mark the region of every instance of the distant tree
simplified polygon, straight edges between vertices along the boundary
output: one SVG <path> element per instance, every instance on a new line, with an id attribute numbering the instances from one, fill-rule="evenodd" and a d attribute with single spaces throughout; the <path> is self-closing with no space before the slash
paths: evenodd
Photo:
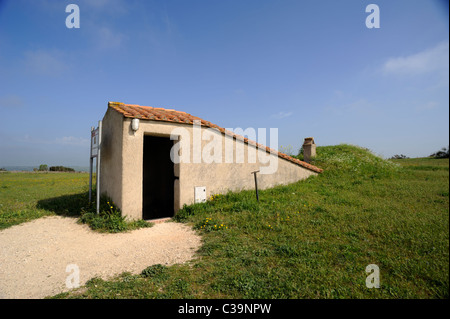
<path id="1" fill-rule="evenodd" d="M 449 158 L 449 147 L 446 148 L 444 147 L 439 151 L 430 155 L 429 157 L 440 158 Z"/>
<path id="2" fill-rule="evenodd" d="M 294 157 L 300 160 L 303 160 L 304 158 L 303 151 L 304 153 L 303 146 L 304 145 L 302 145 L 299 150 L 297 154 L 298 155 L 291 155 Z"/>
<path id="3" fill-rule="evenodd" d="M 48 169 L 51 171 L 69 172 L 73 172 L 76 171 L 72 168 L 61 166 L 52 166 Z"/>
<path id="4" fill-rule="evenodd" d="M 399 155 L 397 154 L 393 156 L 389 159 L 405 159 L 410 158 L 402 154 Z"/>
<path id="5" fill-rule="evenodd" d="M 279 150 L 280 152 L 290 156 L 294 155 L 293 154 L 293 149 L 291 145 L 286 146 L 280 145 Z"/>
<path id="6" fill-rule="evenodd" d="M 38 170 L 41 171 L 47 171 L 48 169 L 48 165 L 44 164 L 42 164 L 40 165 Z"/>
<path id="7" fill-rule="evenodd" d="M 303 154 L 304 150 L 303 145 L 302 145 L 299 150 L 298 155 L 298 156 L 302 155 L 303 157 Z"/>

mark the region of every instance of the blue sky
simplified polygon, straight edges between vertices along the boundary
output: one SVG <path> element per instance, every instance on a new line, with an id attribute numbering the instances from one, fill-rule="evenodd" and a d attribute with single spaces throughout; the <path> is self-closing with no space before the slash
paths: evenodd
<path id="1" fill-rule="evenodd" d="M 356 0 L 335 1 L 201 0 L 144 1 L 98 0 L 82 1 L 22 0 L 0 1 L 0 167 L 11 165 L 88 165 L 90 129 L 104 116 L 108 101 L 178 109 L 200 117 L 226 128 L 279 128 L 279 145 L 290 146 L 297 152 L 305 137 L 314 136 L 317 145 L 354 144 L 366 147 L 385 158 L 401 153 L 411 157 L 426 156 L 449 144 L 449 40 L 448 1 Z M 80 29 L 66 29 L 66 5 L 76 3 L 80 9 Z M 380 28 L 367 29 L 365 8 L 372 2 L 380 7 Z"/>

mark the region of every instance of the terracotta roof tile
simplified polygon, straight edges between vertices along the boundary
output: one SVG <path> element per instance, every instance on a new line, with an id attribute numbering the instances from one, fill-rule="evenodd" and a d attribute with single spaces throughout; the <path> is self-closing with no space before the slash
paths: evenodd
<path id="1" fill-rule="evenodd" d="M 130 104 L 126 104 L 118 102 L 109 102 L 108 106 L 120 113 L 129 118 L 137 118 L 145 120 L 163 121 L 168 122 L 193 124 L 195 120 L 200 121 L 201 125 L 205 127 L 216 128 L 222 133 L 251 145 L 256 146 L 261 149 L 265 148 L 266 152 L 274 154 L 284 159 L 303 167 L 318 173 L 324 172 L 323 170 L 315 166 L 292 157 L 251 140 L 243 137 L 221 127 L 185 112 L 179 111 L 172 109 L 157 108 Z"/>

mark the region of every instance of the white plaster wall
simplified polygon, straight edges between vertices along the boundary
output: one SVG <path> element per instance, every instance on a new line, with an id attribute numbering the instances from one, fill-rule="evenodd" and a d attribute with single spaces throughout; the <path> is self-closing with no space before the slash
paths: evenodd
<path id="1" fill-rule="evenodd" d="M 123 118 L 122 126 L 117 119 L 123 116 L 110 108 L 104 118 L 103 127 L 104 135 L 109 142 L 102 146 L 102 152 L 108 154 L 104 162 L 102 161 L 102 190 L 106 191 L 121 209 L 123 214 L 132 219 L 142 219 L 143 139 L 144 134 L 168 137 L 177 128 L 183 128 L 188 134 L 189 141 L 190 163 L 174 164 L 175 176 L 179 176 L 179 180 L 175 180 L 175 190 L 174 203 L 176 211 L 185 204 L 190 204 L 194 202 L 194 186 L 206 186 L 207 197 L 214 194 L 245 189 L 254 189 L 254 177 L 252 171 L 259 170 L 268 164 L 261 164 L 256 155 L 256 163 L 248 163 L 248 152 L 249 146 L 241 141 L 233 140 L 233 151 L 236 153 L 236 144 L 244 145 L 244 163 L 226 163 L 224 149 L 225 138 L 231 139 L 217 131 L 211 134 L 220 139 L 222 146 L 222 158 L 221 163 L 193 163 L 193 125 L 180 124 L 157 121 L 141 120 L 139 129 L 136 133 L 131 130 L 131 119 Z M 258 188 L 263 189 L 272 187 L 276 185 L 291 183 L 318 174 L 286 160 L 271 154 L 272 160 L 277 160 L 278 165 L 276 173 L 266 175 L 258 174 Z M 211 142 L 201 140 L 202 149 Z M 200 132 L 204 133 L 206 129 L 202 127 Z M 258 150 L 267 156 L 267 152 Z M 180 138 L 185 142 L 186 136 Z M 182 147 L 181 152 L 187 151 Z M 105 150 L 112 147 L 114 150 Z M 236 159 L 236 154 L 234 154 L 234 162 Z M 121 141 L 119 135 L 123 135 Z M 111 111 L 115 115 L 110 115 Z"/>

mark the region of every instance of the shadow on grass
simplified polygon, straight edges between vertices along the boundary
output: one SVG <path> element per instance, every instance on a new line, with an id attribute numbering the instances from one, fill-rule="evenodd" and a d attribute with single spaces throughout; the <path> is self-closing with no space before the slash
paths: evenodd
<path id="1" fill-rule="evenodd" d="M 44 210 L 53 212 L 60 216 L 78 218 L 80 223 L 87 224 L 93 230 L 104 232 L 115 233 L 132 230 L 145 227 L 151 227 L 154 225 L 143 220 L 127 220 L 122 216 L 120 211 L 115 205 L 109 197 L 105 196 L 101 196 L 100 205 L 100 211 L 98 215 L 96 212 L 95 197 L 90 205 L 89 202 L 89 192 L 78 193 L 80 194 L 66 195 L 45 199 L 38 201 L 37 207 Z"/>
<path id="2" fill-rule="evenodd" d="M 93 204 L 89 204 L 89 192 L 77 193 L 79 194 L 66 195 L 50 198 L 39 200 L 37 204 L 37 208 L 46 210 L 51 211 L 58 215 L 62 216 L 71 217 L 80 217 L 82 210 L 86 211 L 92 208 Z"/>

